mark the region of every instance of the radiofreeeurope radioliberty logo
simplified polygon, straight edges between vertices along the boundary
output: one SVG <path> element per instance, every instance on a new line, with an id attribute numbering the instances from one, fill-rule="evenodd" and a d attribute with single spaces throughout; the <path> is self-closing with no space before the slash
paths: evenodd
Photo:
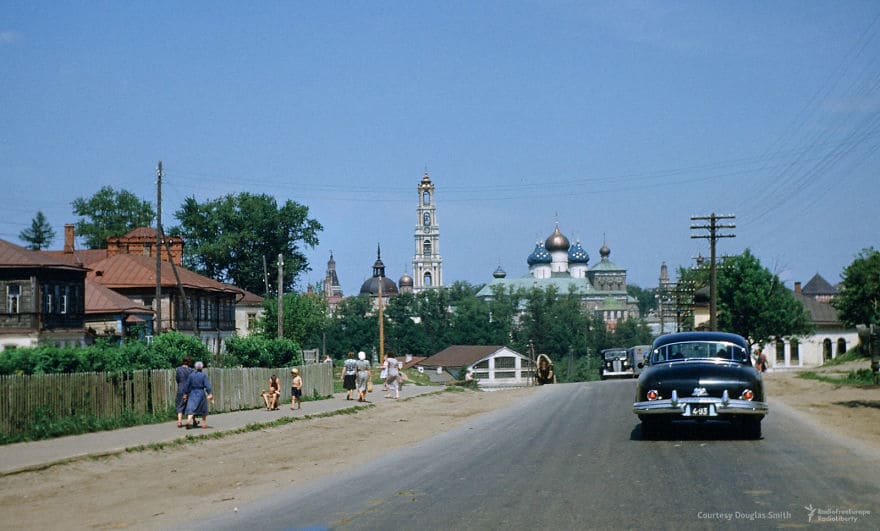
<path id="1" fill-rule="evenodd" d="M 858 523 L 860 519 L 869 517 L 871 514 L 871 510 L 830 508 L 817 508 L 811 504 L 803 507 L 807 512 L 808 523 L 849 523 L 853 524 Z"/>

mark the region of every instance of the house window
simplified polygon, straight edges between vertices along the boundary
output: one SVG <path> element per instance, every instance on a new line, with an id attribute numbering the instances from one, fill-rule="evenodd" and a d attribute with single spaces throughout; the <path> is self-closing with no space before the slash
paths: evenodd
<path id="1" fill-rule="evenodd" d="M 61 295 L 59 299 L 59 312 L 62 314 L 66 314 L 68 310 L 68 295 L 64 294 L 66 295 Z"/>
<path id="2" fill-rule="evenodd" d="M 484 360 L 474 365 L 474 370 L 481 369 L 488 369 L 488 360 Z"/>
<path id="3" fill-rule="evenodd" d="M 256 313 L 248 313 L 247 316 L 247 330 L 250 331 L 254 331 L 256 328 Z"/>
<path id="4" fill-rule="evenodd" d="M 11 314 L 16 314 L 20 313 L 21 289 L 20 285 L 9 285 L 7 288 L 7 312 Z"/>
<path id="5" fill-rule="evenodd" d="M 495 374 L 495 378 L 498 379 L 511 379 L 515 378 L 515 371 L 496 371 Z"/>
<path id="6" fill-rule="evenodd" d="M 496 357 L 494 361 L 495 361 L 495 369 L 514 369 L 516 360 L 514 357 Z"/>
<path id="7" fill-rule="evenodd" d="M 46 304 L 46 314 L 53 313 L 54 309 L 53 304 L 53 296 L 51 293 L 47 293 Z"/>

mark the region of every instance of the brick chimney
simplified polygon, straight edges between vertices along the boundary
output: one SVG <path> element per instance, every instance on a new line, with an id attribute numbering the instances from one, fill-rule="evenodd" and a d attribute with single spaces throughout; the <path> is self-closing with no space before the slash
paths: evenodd
<path id="1" fill-rule="evenodd" d="M 64 245 L 63 252 L 66 254 L 73 254 L 75 250 L 74 242 L 75 240 L 74 224 L 64 224 Z"/>
<path id="2" fill-rule="evenodd" d="M 801 283 L 800 281 L 796 281 L 794 284 L 794 292 L 800 294 L 802 291 L 801 287 Z"/>

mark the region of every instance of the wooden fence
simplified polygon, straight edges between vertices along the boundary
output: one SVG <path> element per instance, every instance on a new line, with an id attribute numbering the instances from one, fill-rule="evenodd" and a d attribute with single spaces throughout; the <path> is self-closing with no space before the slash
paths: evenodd
<path id="1" fill-rule="evenodd" d="M 174 368 L 114 373 L 80 373 L 0 376 L 0 431 L 9 435 L 24 432 L 38 418 L 63 418 L 81 415 L 98 418 L 119 418 L 128 412 L 136 414 L 160 414 L 174 410 L 177 387 Z M 269 376 L 276 374 L 281 381 L 282 397 L 290 398 L 291 373 L 289 368 L 205 368 L 216 401 L 210 410 L 214 413 L 263 407 L 260 391 L 267 388 Z M 334 389 L 332 364 L 318 363 L 298 367 L 304 383 L 303 397 L 332 395 Z"/>

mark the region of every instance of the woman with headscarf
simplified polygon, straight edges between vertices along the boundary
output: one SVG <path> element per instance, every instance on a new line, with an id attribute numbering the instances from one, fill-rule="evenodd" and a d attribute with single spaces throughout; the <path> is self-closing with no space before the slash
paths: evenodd
<path id="1" fill-rule="evenodd" d="M 195 370 L 190 374 L 185 383 L 184 388 L 184 398 L 186 401 L 186 408 L 187 420 L 186 429 L 192 429 L 195 415 L 200 415 L 202 418 L 202 428 L 208 428 L 207 422 L 208 406 L 208 401 L 213 402 L 213 396 L 209 379 L 203 371 L 204 365 L 202 361 L 197 361 L 194 366 Z"/>
<path id="2" fill-rule="evenodd" d="M 366 397 L 369 382 L 371 377 L 370 364 L 366 359 L 366 354 L 362 350 L 358 354 L 357 368 L 356 381 L 356 385 L 358 393 L 358 402 L 367 402 Z"/>
<path id="3" fill-rule="evenodd" d="M 385 398 L 392 398 L 391 393 L 394 393 L 393 399 L 399 399 L 401 378 L 400 374 L 398 361 L 393 353 L 389 352 L 386 357 L 384 364 L 384 368 L 387 369 L 387 375 L 386 382 L 388 389 L 388 394 L 385 395 Z"/>
<path id="4" fill-rule="evenodd" d="M 177 427 L 179 428 L 183 427 L 183 419 L 186 403 L 184 396 L 184 387 L 189 375 L 193 372 L 191 356 L 187 355 L 183 358 L 181 366 L 177 367 L 175 374 L 175 378 L 177 385 L 176 401 L 177 423 Z"/>

